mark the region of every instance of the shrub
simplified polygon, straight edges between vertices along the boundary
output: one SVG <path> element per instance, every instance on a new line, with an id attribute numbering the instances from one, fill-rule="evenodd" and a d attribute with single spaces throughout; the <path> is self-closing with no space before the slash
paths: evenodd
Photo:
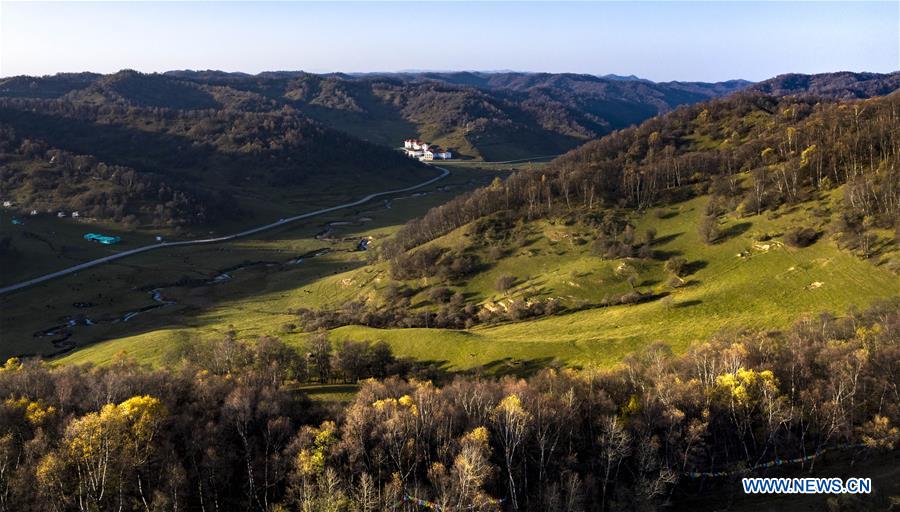
<path id="1" fill-rule="evenodd" d="M 712 215 L 704 215 L 701 219 L 698 225 L 698 233 L 704 242 L 710 244 L 718 240 L 720 233 L 718 226 L 718 221 L 716 217 Z"/>
<path id="2" fill-rule="evenodd" d="M 495 285 L 496 290 L 500 292 L 507 292 L 515 285 L 516 279 L 513 275 L 505 274 L 497 278 Z"/>
<path id="3" fill-rule="evenodd" d="M 438 303 L 442 304 L 450 301 L 454 294 L 449 288 L 445 287 L 437 287 L 432 289 L 428 293 L 428 299 L 432 302 L 438 304 Z"/>
<path id="4" fill-rule="evenodd" d="M 674 289 L 679 288 L 686 283 L 678 276 L 674 275 L 666 282 L 667 286 Z"/>
<path id="5" fill-rule="evenodd" d="M 685 258 L 679 256 L 675 256 L 667 260 L 664 267 L 666 271 L 676 276 L 682 276 L 686 269 L 687 262 Z"/>
<path id="6" fill-rule="evenodd" d="M 504 254 L 504 251 L 502 247 L 495 245 L 489 249 L 488 254 L 488 258 L 492 261 L 497 261 L 503 258 Z"/>

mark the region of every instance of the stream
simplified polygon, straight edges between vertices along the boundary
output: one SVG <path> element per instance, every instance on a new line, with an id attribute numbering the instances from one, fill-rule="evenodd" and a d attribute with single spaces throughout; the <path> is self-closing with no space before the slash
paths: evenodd
<path id="1" fill-rule="evenodd" d="M 141 314 L 177 304 L 177 301 L 165 298 L 164 293 L 165 289 L 189 286 L 212 286 L 231 281 L 234 273 L 250 267 L 262 265 L 269 267 L 284 265 L 300 265 L 306 260 L 324 255 L 334 250 L 328 246 L 296 256 L 284 262 L 270 261 L 254 261 L 241 263 L 227 268 L 217 270 L 213 277 L 205 279 L 192 279 L 169 284 L 155 286 L 149 290 L 145 287 L 135 290 L 147 292 L 152 303 L 134 310 L 111 314 L 96 318 L 80 313 L 60 317 L 59 324 L 33 333 L 34 338 L 47 338 L 57 350 L 53 355 L 58 355 L 74 349 L 78 344 L 72 339 L 77 330 L 95 326 L 128 322 Z M 355 237 L 333 238 L 334 228 L 338 226 L 360 225 L 374 220 L 371 216 L 363 216 L 353 221 L 335 221 L 325 224 L 323 230 L 314 236 L 316 240 L 334 243 L 357 239 L 354 251 L 366 251 L 371 241 L 371 237 Z M 384 200 L 383 207 L 389 209 L 393 200 L 399 200 L 418 197 L 427 193 L 420 193 Z M 89 302 L 76 302 L 71 305 L 78 309 L 90 309 L 96 305 Z"/>
<path id="2" fill-rule="evenodd" d="M 165 298 L 163 294 L 165 289 L 189 286 L 210 286 L 226 282 L 232 279 L 234 273 L 243 269 L 255 266 L 264 265 L 268 267 L 280 265 L 281 263 L 269 261 L 255 261 L 243 263 L 217 271 L 216 275 L 210 279 L 202 280 L 193 280 L 155 287 L 147 291 L 152 303 L 135 310 L 94 318 L 90 317 L 85 314 L 66 315 L 59 320 L 63 323 L 35 332 L 32 337 L 39 338 L 54 338 L 49 341 L 57 350 L 53 355 L 59 355 L 75 348 L 76 344 L 72 339 L 76 329 L 102 325 L 128 322 L 134 318 L 144 313 L 177 304 L 177 301 Z M 291 265 L 300 264 L 305 260 L 317 257 L 331 252 L 331 248 L 322 248 L 300 255 L 289 260 L 284 264 Z M 81 309 L 85 309 L 95 306 L 91 303 L 77 302 L 72 306 Z"/>

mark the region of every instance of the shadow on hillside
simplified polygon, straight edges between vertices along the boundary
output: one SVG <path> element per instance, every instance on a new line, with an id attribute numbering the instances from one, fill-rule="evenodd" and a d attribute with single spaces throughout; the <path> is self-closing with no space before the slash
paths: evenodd
<path id="1" fill-rule="evenodd" d="M 739 222 L 721 231 L 720 237 L 716 241 L 716 243 L 721 243 L 732 238 L 742 235 L 752 227 L 752 223 L 748 222 Z"/>
<path id="2" fill-rule="evenodd" d="M 703 301 L 694 299 L 695 300 L 689 300 L 675 303 L 674 307 L 679 308 L 686 308 L 698 305 L 702 303 L 702 302 Z"/>
<path id="3" fill-rule="evenodd" d="M 651 245 L 655 247 L 666 244 L 676 239 L 685 233 L 680 232 L 678 233 L 674 233 L 656 238 L 653 241 Z"/>
<path id="4" fill-rule="evenodd" d="M 665 250 L 654 250 L 652 254 L 653 259 L 660 261 L 664 261 L 674 257 L 683 255 L 683 251 L 677 250 L 673 250 L 669 251 Z"/>
<path id="5" fill-rule="evenodd" d="M 480 366 L 475 372 L 484 374 L 496 377 L 511 376 L 522 378 L 529 377 L 546 368 L 553 366 L 554 358 L 548 357 L 524 360 L 509 357 L 501 359 L 495 360 Z"/>
<path id="6" fill-rule="evenodd" d="M 684 269 L 684 275 L 691 275 L 707 267 L 709 262 L 702 260 L 696 260 L 685 264 Z"/>
<path id="7" fill-rule="evenodd" d="M 366 266 L 366 260 L 351 261 L 334 259 L 330 256 L 311 257 L 318 249 L 302 254 L 279 248 L 258 248 L 248 239 L 232 243 L 193 247 L 189 249 L 167 249 L 152 253 L 151 260 L 141 257 L 134 261 L 128 259 L 80 272 L 76 277 L 69 277 L 39 285 L 16 293 L 24 308 L 33 303 L 44 303 L 46 311 L 41 322 L 27 328 L 30 348 L 18 349 L 18 354 L 4 352 L 5 356 L 28 355 L 57 356 L 104 341 L 143 334 L 166 328 L 213 328 L 226 331 L 227 315 L 215 313 L 217 309 L 234 305 L 242 307 L 241 302 L 260 293 L 273 298 L 295 296 L 283 311 L 267 310 L 264 314 L 288 314 L 287 310 L 304 304 L 307 296 L 318 292 L 310 285 L 326 277 Z M 358 229 L 375 230 L 397 224 L 398 220 L 382 206 L 374 208 L 373 203 L 271 230 L 262 239 L 311 240 L 329 221 L 359 218 L 364 213 L 373 218 Z M 63 346 L 53 346 L 49 337 L 32 337 L 32 333 L 65 325 L 69 319 L 85 317 L 95 320 L 99 317 L 110 320 L 96 326 L 80 324 L 70 327 Z M 179 303 L 141 313 L 122 322 L 126 314 L 157 303 L 152 297 L 151 290 L 168 287 L 173 289 L 162 291 L 162 297 L 178 297 Z M 333 255 L 352 251 L 346 240 L 357 240 L 361 234 L 345 233 L 338 245 L 320 240 L 320 248 L 328 248 Z M 244 267 L 221 282 L 214 282 L 214 278 L 238 266 Z M 96 308 L 86 311 L 73 307 L 73 303 L 96 303 Z M 271 324 L 268 334 L 279 336 L 280 321 Z M 120 319 L 113 327 L 110 319 Z"/>
<path id="8" fill-rule="evenodd" d="M 663 220 L 670 219 L 678 215 L 678 211 L 672 210 L 667 210 L 665 211 L 660 213 L 656 215 L 656 218 Z"/>

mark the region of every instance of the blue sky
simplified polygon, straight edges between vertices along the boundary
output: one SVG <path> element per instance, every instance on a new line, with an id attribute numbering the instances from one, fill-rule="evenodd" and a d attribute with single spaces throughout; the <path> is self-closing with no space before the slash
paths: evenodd
<path id="1" fill-rule="evenodd" d="M 446 3 L 420 2 L 176 3 L 33 3 L 1 2 L 0 7 L 0 76 L 78 71 L 112 72 L 125 68 L 149 72 L 176 69 L 219 69 L 254 73 L 266 70 L 348 71 L 445 70 L 501 70 L 633 74 L 655 80 L 722 80 L 734 78 L 760 80 L 785 72 L 811 73 L 844 70 L 886 72 L 900 69 L 900 2 L 708 2 Z"/>

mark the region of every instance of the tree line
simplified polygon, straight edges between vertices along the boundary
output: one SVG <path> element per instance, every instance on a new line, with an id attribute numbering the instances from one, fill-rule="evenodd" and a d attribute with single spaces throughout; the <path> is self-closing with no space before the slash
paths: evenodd
<path id="1" fill-rule="evenodd" d="M 107 366 L 50 365 L 37 361 L 8 360 L 0 372 L 0 510 L 190 510 L 415 511 L 425 504 L 433 510 L 529 510 L 556 511 L 655 510 L 702 495 L 709 499 L 749 468 L 774 460 L 804 459 L 802 466 L 754 470 L 750 474 L 773 475 L 822 467 L 829 459 L 812 455 L 850 444 L 843 454 L 857 461 L 897 449 L 900 418 L 900 304 L 895 299 L 838 318 L 828 314 L 804 317 L 784 331 L 744 331 L 717 336 L 675 356 L 665 345 L 653 345 L 612 369 L 544 370 L 527 378 L 492 378 L 478 371 L 423 379 L 414 372 L 393 376 L 396 360 L 383 345 L 355 344 L 325 348 L 321 337 L 312 339 L 304 354 L 271 337 L 244 343 L 230 337 L 193 346 L 160 368 L 140 365 L 121 354 Z M 310 401 L 297 385 L 311 379 L 333 380 L 316 368 L 325 363 L 348 380 L 373 375 L 346 406 Z M 864 507 L 886 502 L 876 493 Z M 722 474 L 716 478 L 691 478 L 698 473 Z"/>
<path id="2" fill-rule="evenodd" d="M 420 164 L 389 149 L 359 140 L 311 121 L 290 107 L 264 112 L 209 108 L 190 110 L 152 106 L 136 106 L 114 96 L 94 103 L 76 95 L 55 99 L 18 98 L 0 97 L 0 115 L 2 192 L 51 208 L 70 208 L 90 211 L 91 216 L 132 224 L 138 222 L 155 226 L 210 224 L 241 213 L 228 191 L 249 187 L 293 187 L 327 182 L 336 189 L 372 179 L 407 181 L 424 170 Z"/>
<path id="3" fill-rule="evenodd" d="M 843 198 L 833 220 L 834 231 L 870 237 L 872 228 L 896 228 L 900 220 L 900 141 L 896 127 L 900 122 L 900 99 L 896 95 L 849 102 L 838 102 L 805 97 L 776 98 L 755 93 L 740 93 L 730 97 L 679 108 L 670 113 L 595 140 L 556 159 L 541 171 L 524 170 L 430 210 L 424 217 L 409 222 L 399 232 L 394 243 L 386 245 L 383 254 L 387 259 L 489 214 L 509 209 L 525 219 L 554 215 L 581 208 L 590 210 L 613 206 L 642 209 L 708 192 L 728 200 L 721 202 L 740 216 L 753 215 L 805 200 L 843 185 Z"/>
<path id="4" fill-rule="evenodd" d="M 25 212 L 34 209 L 41 213 L 78 212 L 83 217 L 114 221 L 130 226 L 175 227 L 202 224 L 212 220 L 233 218 L 241 212 L 228 192 L 201 192 L 191 187 L 181 186 L 156 174 L 139 172 L 128 166 L 107 164 L 90 155 L 76 154 L 53 147 L 42 141 L 19 137 L 14 129 L 0 125 L 0 194 L 5 198 L 14 198 L 18 210 Z"/>

